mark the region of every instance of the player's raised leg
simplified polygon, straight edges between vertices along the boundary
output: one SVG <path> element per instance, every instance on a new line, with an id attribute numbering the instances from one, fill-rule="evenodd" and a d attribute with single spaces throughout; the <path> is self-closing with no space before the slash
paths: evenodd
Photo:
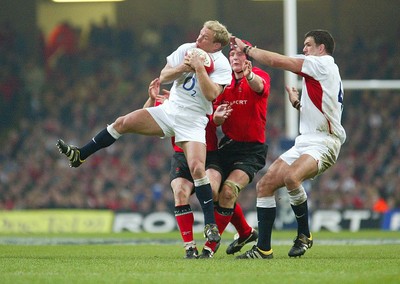
<path id="1" fill-rule="evenodd" d="M 98 133 L 84 146 L 80 148 L 76 146 L 67 144 L 61 139 L 58 140 L 56 144 L 60 152 L 65 155 L 69 159 L 71 167 L 79 167 L 86 159 L 86 158 L 103 148 L 105 148 L 111 145 L 124 134 L 129 133 L 133 133 L 154 136 L 163 136 L 164 133 L 157 123 L 146 109 L 138 109 L 124 116 L 117 118 L 115 122 L 105 128 Z"/>

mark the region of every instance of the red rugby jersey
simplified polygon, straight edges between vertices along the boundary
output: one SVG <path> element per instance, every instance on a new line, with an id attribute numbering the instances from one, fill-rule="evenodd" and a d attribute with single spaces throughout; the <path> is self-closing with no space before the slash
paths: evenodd
<path id="1" fill-rule="evenodd" d="M 270 78 L 269 74 L 257 67 L 253 67 L 252 71 L 263 79 L 264 87 L 264 91 L 260 94 L 253 91 L 244 77 L 238 81 L 233 77 L 230 85 L 226 87 L 223 93 L 217 97 L 215 105 L 219 105 L 223 103 L 229 104 L 233 110 L 230 116 L 222 125 L 222 132 L 231 139 L 241 142 L 254 142 L 265 143 L 266 139 L 266 123 L 268 100 L 270 89 Z"/>

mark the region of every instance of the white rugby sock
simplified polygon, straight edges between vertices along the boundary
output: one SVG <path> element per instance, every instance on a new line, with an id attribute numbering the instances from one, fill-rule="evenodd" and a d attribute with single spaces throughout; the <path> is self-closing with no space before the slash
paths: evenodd
<path id="1" fill-rule="evenodd" d="M 257 198 L 256 206 L 258 207 L 265 208 L 272 208 L 276 207 L 276 203 L 275 196 L 272 196 L 268 197 L 263 197 Z"/>
<path id="2" fill-rule="evenodd" d="M 113 126 L 114 124 L 113 122 L 112 124 L 107 126 L 107 130 L 113 138 L 117 140 L 118 139 L 122 136 L 122 135 L 115 130 Z"/>

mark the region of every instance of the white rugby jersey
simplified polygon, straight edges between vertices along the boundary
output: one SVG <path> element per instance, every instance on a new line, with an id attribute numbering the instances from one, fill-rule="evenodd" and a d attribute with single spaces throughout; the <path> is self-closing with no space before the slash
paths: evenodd
<path id="1" fill-rule="evenodd" d="M 189 111 L 191 114 L 197 113 L 201 115 L 211 115 L 213 111 L 212 103 L 205 98 L 196 79 L 196 75 L 193 71 L 189 73 L 185 73 L 175 80 L 171 89 L 170 92 L 169 100 L 172 106 L 176 107 L 181 112 Z M 214 71 L 209 75 L 212 81 L 221 85 L 229 85 L 231 81 L 231 67 L 228 60 L 222 52 L 222 50 L 214 53 L 210 54 L 214 63 Z M 186 52 L 190 49 L 196 47 L 196 43 L 185 43 L 167 57 L 167 61 L 170 66 L 175 67 L 183 62 Z"/>
<path id="2" fill-rule="evenodd" d="M 304 56 L 304 61 L 301 72 L 299 75 L 303 77 L 302 88 L 300 116 L 300 134 L 320 133 L 320 132 L 332 134 L 338 137 L 343 145 L 346 139 L 346 133 L 341 123 L 341 119 L 343 108 L 343 99 L 344 95 L 342 82 L 338 67 L 335 63 L 333 57 L 329 55 L 319 56 Z"/>

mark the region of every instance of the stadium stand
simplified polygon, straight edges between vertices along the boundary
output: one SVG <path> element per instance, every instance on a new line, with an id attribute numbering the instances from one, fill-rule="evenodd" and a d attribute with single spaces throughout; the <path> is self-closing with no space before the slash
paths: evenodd
<path id="1" fill-rule="evenodd" d="M 32 57 L 23 44 L 23 35 L 19 35 L 9 26 L 3 24 L 0 29 L 0 210 L 51 208 L 106 208 L 121 212 L 132 212 L 173 211 L 173 198 L 169 185 L 169 164 L 172 151 L 169 141 L 148 137 L 128 135 L 108 149 L 95 155 L 78 169 L 71 169 L 55 147 L 57 138 L 62 137 L 73 143 L 80 145 L 117 116 L 141 107 L 146 100 L 148 83 L 160 72 L 170 51 L 159 45 L 148 48 L 149 42 L 123 28 L 93 27 L 87 45 L 70 54 L 59 53 L 50 63 L 45 57 L 44 42 L 37 44 L 43 47 Z M 345 91 L 345 108 L 343 120 L 348 136 L 337 164 L 328 172 L 307 184 L 312 208 L 329 209 L 373 209 L 377 202 L 387 204 L 383 208 L 400 208 L 400 117 L 398 113 L 400 102 L 400 94 L 396 91 L 352 91 Z M 348 39 L 346 46 L 337 49 L 336 59 L 345 79 L 394 79 L 400 77 L 399 69 L 391 58 L 399 58 L 399 51 L 383 43 L 391 41 L 382 34 L 376 37 L 376 42 L 365 42 L 362 38 Z M 273 89 L 271 94 L 267 135 L 270 148 L 267 165 L 281 153 L 284 136 L 284 99 L 282 95 L 283 81 L 281 71 L 271 71 Z M 255 210 L 255 185 L 262 172 L 239 198 L 244 210 Z M 183 32 L 176 42 L 187 41 Z M 274 45 L 278 49 L 279 43 L 269 42 L 269 46 Z M 156 36 L 161 31 L 153 30 Z"/>

